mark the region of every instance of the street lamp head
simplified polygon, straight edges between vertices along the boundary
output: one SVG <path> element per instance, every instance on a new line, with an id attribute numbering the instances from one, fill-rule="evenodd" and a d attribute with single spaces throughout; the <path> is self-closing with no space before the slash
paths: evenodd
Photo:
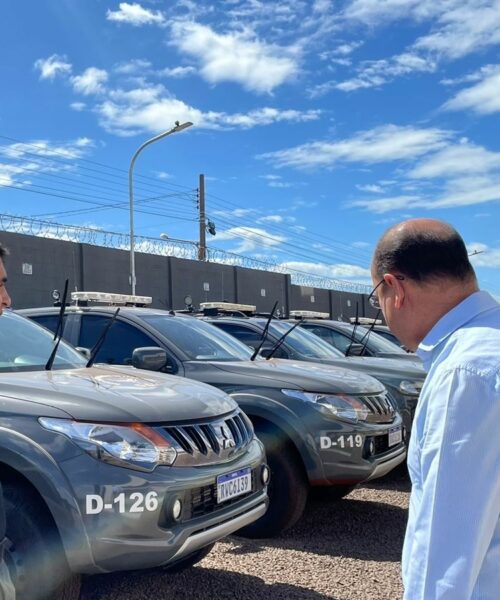
<path id="1" fill-rule="evenodd" d="M 191 122 L 187 122 L 180 124 L 179 121 L 176 121 L 175 123 L 175 127 L 171 130 L 174 132 L 178 132 L 183 130 L 193 125 L 193 123 Z"/>

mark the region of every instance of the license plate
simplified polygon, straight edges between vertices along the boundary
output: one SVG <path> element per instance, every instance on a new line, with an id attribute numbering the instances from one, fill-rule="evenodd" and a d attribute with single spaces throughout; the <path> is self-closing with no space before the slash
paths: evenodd
<path id="1" fill-rule="evenodd" d="M 222 475 L 217 477 L 217 503 L 222 503 L 233 498 L 247 493 L 252 490 L 252 483 L 251 468 L 245 468 L 237 471 Z"/>
<path id="2" fill-rule="evenodd" d="M 402 439 L 402 431 L 401 427 L 397 427 L 390 430 L 389 429 L 388 440 L 388 446 L 391 447 L 400 443 L 401 443 Z"/>

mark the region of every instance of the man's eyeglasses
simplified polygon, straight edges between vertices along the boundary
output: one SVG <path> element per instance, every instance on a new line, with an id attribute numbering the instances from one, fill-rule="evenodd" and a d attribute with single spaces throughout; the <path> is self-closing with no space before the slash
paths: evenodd
<path id="1" fill-rule="evenodd" d="M 381 307 L 378 296 L 376 293 L 377 289 L 386 281 L 382 278 L 377 285 L 373 289 L 368 297 L 368 301 L 371 306 L 376 309 L 380 311 Z M 399 280 L 403 280 L 406 278 L 401 275 L 394 275 L 395 278 Z"/>

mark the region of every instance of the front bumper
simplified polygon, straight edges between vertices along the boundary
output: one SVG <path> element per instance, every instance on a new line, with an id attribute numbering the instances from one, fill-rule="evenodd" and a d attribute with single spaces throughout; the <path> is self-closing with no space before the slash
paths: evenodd
<path id="1" fill-rule="evenodd" d="M 149 474 L 107 464 L 82 454 L 61 464 L 78 504 L 92 559 L 83 564 L 77 546 L 73 562 L 72 551 L 75 544 L 65 545 L 70 566 L 83 573 L 97 573 L 155 567 L 169 564 L 244 527 L 263 515 L 268 507 L 267 490 L 260 480 L 261 467 L 264 463 L 263 445 L 255 438 L 247 448 L 245 453 L 229 464 L 198 467 L 159 467 Z M 252 469 L 252 491 L 243 496 L 234 498 L 226 503 L 217 504 L 214 494 L 217 476 L 246 468 Z M 182 512 L 177 520 L 172 517 L 172 506 L 177 499 L 182 502 Z M 143 501 L 138 503 L 138 499 L 146 498 L 153 493 L 158 503 Z M 94 498 L 89 504 L 88 496 Z M 77 540 L 81 545 L 86 540 Z M 97 512 L 96 506 L 103 508 Z"/>
<path id="2" fill-rule="evenodd" d="M 353 485 L 383 476 L 406 459 L 406 446 L 402 418 L 397 414 L 392 423 L 388 424 L 378 424 L 360 423 L 350 426 L 344 423 L 341 430 L 333 424 L 329 427 L 324 420 L 317 427 L 315 431 L 309 438 L 309 446 L 310 456 L 314 458 L 314 468 L 310 473 L 310 483 L 314 486 Z M 389 431 L 401 430 L 401 441 L 392 445 L 389 444 Z M 370 453 L 370 448 L 375 449 L 374 453 Z"/>

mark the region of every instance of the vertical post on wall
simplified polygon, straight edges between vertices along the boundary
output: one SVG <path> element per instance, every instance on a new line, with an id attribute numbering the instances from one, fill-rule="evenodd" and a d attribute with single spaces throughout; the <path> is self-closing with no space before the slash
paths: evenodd
<path id="1" fill-rule="evenodd" d="M 199 212 L 199 237 L 198 256 L 198 260 L 202 261 L 206 261 L 206 226 L 205 203 L 205 186 L 204 175 L 200 173 L 199 178 L 199 196 L 198 200 Z"/>

